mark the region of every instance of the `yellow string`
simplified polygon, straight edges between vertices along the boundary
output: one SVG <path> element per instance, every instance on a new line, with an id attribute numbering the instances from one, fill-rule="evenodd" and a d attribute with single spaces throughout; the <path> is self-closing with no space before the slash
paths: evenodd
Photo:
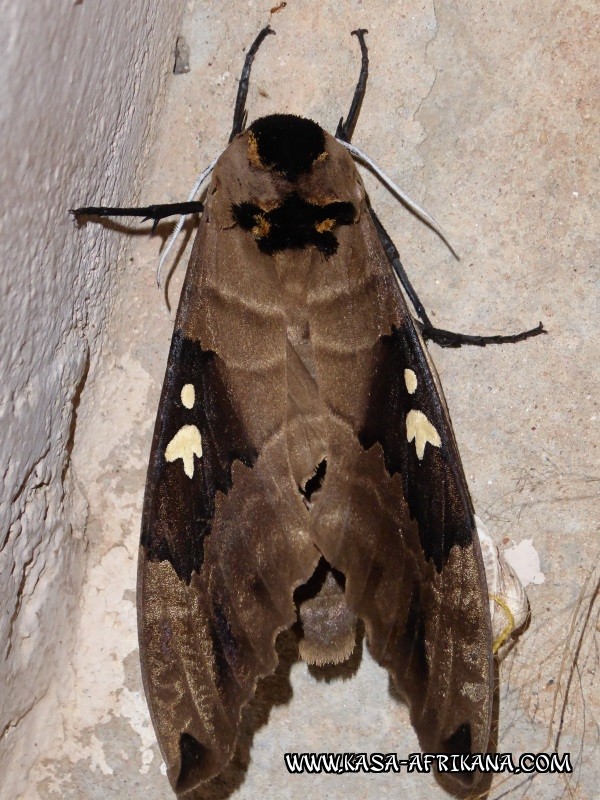
<path id="1" fill-rule="evenodd" d="M 508 624 L 503 630 L 493 643 L 492 649 L 494 654 L 496 654 L 502 645 L 509 637 L 515 626 L 514 616 L 510 608 L 504 599 L 496 595 L 489 595 L 489 598 L 499 605 L 506 615 L 508 620 Z"/>

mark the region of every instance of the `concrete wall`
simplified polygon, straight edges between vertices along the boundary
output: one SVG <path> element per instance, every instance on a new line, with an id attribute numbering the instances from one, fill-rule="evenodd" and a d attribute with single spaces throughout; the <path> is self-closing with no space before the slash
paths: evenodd
<path id="1" fill-rule="evenodd" d="M 101 347 L 103 326 L 113 298 L 121 242 L 92 228 L 77 230 L 67 210 L 90 200 L 106 203 L 134 197 L 139 166 L 144 163 L 145 141 L 163 79 L 169 68 L 183 2 L 176 0 L 103 0 L 102 4 L 91 0 L 0 0 L 0 180 L 3 207 L 0 234 L 2 348 L 0 355 L 0 462 L 2 466 L 0 517 L 0 797 L 15 800 L 27 785 L 30 765 L 61 732 L 61 709 L 72 675 L 69 663 L 80 613 L 79 595 L 86 564 L 87 500 L 71 464 L 71 451 L 77 431 L 77 409 Z"/>

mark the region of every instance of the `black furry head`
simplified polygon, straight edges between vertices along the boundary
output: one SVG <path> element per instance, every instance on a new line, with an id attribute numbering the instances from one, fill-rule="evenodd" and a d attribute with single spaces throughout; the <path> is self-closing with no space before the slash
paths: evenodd
<path id="1" fill-rule="evenodd" d="M 312 121 L 298 116 L 283 114 L 275 114 L 257 120 L 248 128 L 256 143 L 256 155 L 261 164 L 280 173 L 290 181 L 295 182 L 301 174 L 309 171 L 314 161 L 323 153 L 325 145 L 324 133 L 321 127 Z"/>

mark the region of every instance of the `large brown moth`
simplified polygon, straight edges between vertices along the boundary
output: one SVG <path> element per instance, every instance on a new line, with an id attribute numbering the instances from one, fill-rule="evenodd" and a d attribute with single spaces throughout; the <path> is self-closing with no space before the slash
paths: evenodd
<path id="1" fill-rule="evenodd" d="M 368 60 L 363 30 L 357 31 L 363 64 L 350 111 L 334 137 L 308 119 L 287 115 L 266 116 L 245 128 L 245 103 L 251 64 L 268 26 L 249 49 L 241 78 L 229 145 L 215 163 L 205 201 L 143 208 L 82 208 L 75 215 L 136 215 L 158 220 L 171 214 L 202 213 L 181 296 L 153 440 L 144 505 L 138 576 L 138 623 L 143 680 L 153 722 L 173 789 L 183 793 L 222 771 L 234 752 L 242 708 L 253 695 L 258 678 L 273 672 L 277 662 L 275 641 L 279 632 L 297 622 L 303 633 L 300 656 L 315 664 L 345 660 L 354 648 L 357 617 L 363 621 L 372 656 L 387 670 L 406 701 L 423 750 L 438 753 L 478 753 L 489 749 L 494 681 L 494 650 L 518 623 L 499 583 L 488 588 L 472 504 L 442 390 L 424 341 L 428 338 L 447 346 L 516 341 L 541 332 L 542 327 L 512 336 L 478 337 L 434 329 L 404 273 L 396 249 L 372 209 L 348 148 L 365 90 Z M 493 632 L 489 595 L 495 596 L 505 615 Z M 478 776 L 455 774 L 457 787 L 470 787 Z M 412 318 L 399 284 L 405 289 L 420 319 Z M 519 614 L 527 605 L 521 594 L 511 606 Z M 491 539 L 485 552 L 495 561 Z"/>

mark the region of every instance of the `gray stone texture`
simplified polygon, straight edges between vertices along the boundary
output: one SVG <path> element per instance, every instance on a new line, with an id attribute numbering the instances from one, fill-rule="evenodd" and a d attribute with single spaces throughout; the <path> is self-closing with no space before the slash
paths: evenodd
<path id="1" fill-rule="evenodd" d="M 171 796 L 143 699 L 137 655 L 134 588 L 140 513 L 150 439 L 193 225 L 188 225 L 163 294 L 153 280 L 162 239 L 136 224 L 75 228 L 63 212 L 72 205 L 90 202 L 168 202 L 185 199 L 197 173 L 226 146 L 244 50 L 269 19 L 278 36 L 266 40 L 255 62 L 248 105 L 251 119 L 276 111 L 304 114 L 332 132 L 348 106 L 359 69 L 359 48 L 351 29 L 367 27 L 371 69 L 366 99 L 353 140 L 436 218 L 462 256 L 457 262 L 434 234 L 403 209 L 370 174 L 363 175 L 374 206 L 393 238 L 422 300 L 439 326 L 475 333 L 514 332 L 544 321 L 549 335 L 512 346 L 431 351 L 444 387 L 475 506 L 501 548 L 531 540 L 543 573 L 529 587 L 532 624 L 500 669 L 500 751 L 522 752 L 569 750 L 574 775 L 497 776 L 490 798 L 598 798 L 598 366 L 598 6 L 590 2 L 381 2 L 293 0 L 270 18 L 271 0 L 232 0 L 226 4 L 191 0 L 183 26 L 141 3 L 115 4 L 110 16 L 86 0 L 81 7 L 62 2 L 47 24 L 66 29 L 72 14 L 88 14 L 87 25 L 112 45 L 104 68 L 88 62 L 86 38 L 78 26 L 65 38 L 67 73 L 51 79 L 57 109 L 53 137 L 64 143 L 41 163 L 31 135 L 32 107 L 23 121 L 16 105 L 4 113 L 17 149 L 0 166 L 15 187 L 5 224 L 9 239 L 2 295 L 11 322 L 2 356 L 9 396 L 2 406 L 6 537 L 1 561 L 3 592 L 11 625 L 4 632 L 3 719 L 12 742 L 0 754 L 12 791 L 0 797 L 34 800 Z M 428 798 L 446 797 L 432 775 L 288 775 L 283 751 L 396 752 L 404 756 L 419 749 L 405 709 L 390 693 L 387 676 L 370 658 L 365 643 L 345 670 L 317 672 L 294 660 L 291 644 L 283 640 L 278 673 L 262 682 L 245 718 L 239 751 L 225 775 L 196 796 L 203 798 Z M 160 86 L 159 76 L 171 71 L 177 34 L 184 33 L 190 48 L 190 73 L 167 77 L 167 92 L 151 150 L 140 146 L 151 104 L 135 87 Z M 37 45 L 36 82 L 52 60 L 52 40 Z M 25 50 L 11 62 L 11 81 L 30 68 L 35 55 Z"/>

